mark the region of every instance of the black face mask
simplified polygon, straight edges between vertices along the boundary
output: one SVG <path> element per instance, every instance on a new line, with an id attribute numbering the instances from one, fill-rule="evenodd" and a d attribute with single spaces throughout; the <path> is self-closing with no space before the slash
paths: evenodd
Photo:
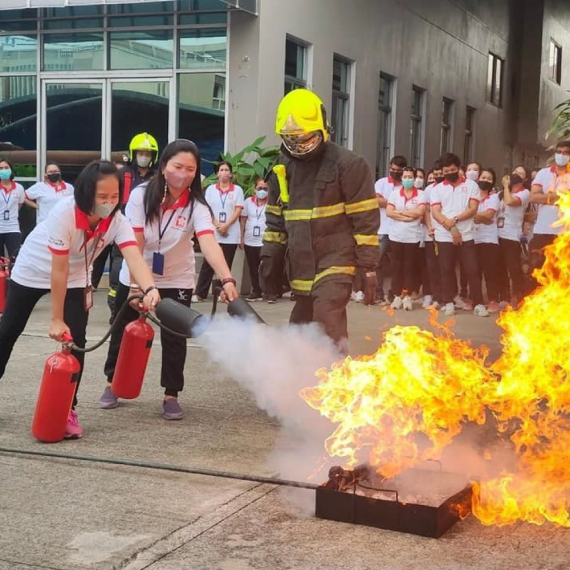
<path id="1" fill-rule="evenodd" d="M 510 182 L 511 186 L 512 186 L 524 183 L 523 182 L 523 180 L 521 176 L 515 173 L 512 173 L 510 177 Z"/>
<path id="2" fill-rule="evenodd" d="M 59 173 L 51 173 L 47 175 L 47 177 L 50 182 L 54 183 L 58 182 L 61 178 L 61 174 Z"/>
<path id="3" fill-rule="evenodd" d="M 478 184 L 481 190 L 484 191 L 490 191 L 493 187 L 493 183 L 486 181 L 479 181 Z"/>
<path id="4" fill-rule="evenodd" d="M 435 178 L 435 179 L 438 184 L 443 182 L 445 178 L 443 176 L 439 176 Z"/>
<path id="5" fill-rule="evenodd" d="M 396 181 L 401 181 L 402 177 L 402 173 L 390 170 L 389 175 L 390 173 L 390 177 Z"/>
<path id="6" fill-rule="evenodd" d="M 459 180 L 459 172 L 452 172 L 454 173 L 449 173 L 445 175 L 445 179 L 452 184 L 455 183 Z"/>

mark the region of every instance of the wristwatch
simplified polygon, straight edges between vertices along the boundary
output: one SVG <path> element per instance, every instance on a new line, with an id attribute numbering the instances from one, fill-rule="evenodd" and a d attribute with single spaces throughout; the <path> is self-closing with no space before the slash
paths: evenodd
<path id="1" fill-rule="evenodd" d="M 459 222 L 457 221 L 459 221 L 457 216 L 456 216 L 453 218 L 456 224 Z"/>

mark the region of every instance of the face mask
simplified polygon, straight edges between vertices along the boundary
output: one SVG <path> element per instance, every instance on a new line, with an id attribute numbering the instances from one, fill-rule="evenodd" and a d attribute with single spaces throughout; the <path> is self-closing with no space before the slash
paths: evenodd
<path id="1" fill-rule="evenodd" d="M 402 173 L 393 171 L 391 170 L 389 173 L 390 177 L 394 180 L 397 181 L 401 181 L 402 177 Z"/>
<path id="2" fill-rule="evenodd" d="M 11 169 L 7 168 L 5 169 L 0 170 L 0 180 L 9 180 L 11 177 L 12 173 Z"/>
<path id="3" fill-rule="evenodd" d="M 478 184 L 479 186 L 482 191 L 489 191 L 493 188 L 493 184 L 491 182 L 485 181 L 479 181 Z"/>
<path id="4" fill-rule="evenodd" d="M 435 178 L 436 182 L 437 184 L 438 182 L 438 184 L 443 182 L 444 181 L 444 177 L 443 176 L 439 176 Z"/>
<path id="5" fill-rule="evenodd" d="M 112 214 L 116 207 L 116 205 L 111 203 L 104 203 L 100 204 L 96 204 L 94 208 L 93 213 L 104 219 L 108 218 Z"/>
<path id="6" fill-rule="evenodd" d="M 466 177 L 468 180 L 477 181 L 477 180 L 479 176 L 479 171 L 473 170 L 471 170 L 466 172 Z"/>
<path id="7" fill-rule="evenodd" d="M 570 156 L 559 153 L 555 153 L 555 161 L 557 166 L 567 166 L 570 161 Z"/>
<path id="8" fill-rule="evenodd" d="M 47 177 L 50 182 L 55 183 L 59 181 L 61 177 L 61 174 L 59 173 L 49 173 L 51 174 L 47 174 Z"/>
<path id="9" fill-rule="evenodd" d="M 523 180 L 521 176 L 515 173 L 512 173 L 510 177 L 510 183 L 512 186 L 517 185 L 523 183 Z"/>
<path id="10" fill-rule="evenodd" d="M 416 178 L 414 181 L 414 187 L 418 189 L 422 189 L 423 188 L 424 180 L 421 178 Z"/>
<path id="11" fill-rule="evenodd" d="M 138 166 L 141 168 L 147 168 L 149 165 L 151 161 L 151 157 L 145 156 L 141 156 L 137 155 L 136 161 Z"/>
<path id="12" fill-rule="evenodd" d="M 402 180 L 402 184 L 404 188 L 408 189 L 413 187 L 414 185 L 414 179 L 407 178 Z"/>
<path id="13" fill-rule="evenodd" d="M 189 173 L 174 171 L 165 171 L 164 175 L 166 179 L 169 186 L 175 190 L 183 190 L 190 187 L 193 180 L 193 176 L 188 174 Z"/>
<path id="14" fill-rule="evenodd" d="M 457 182 L 459 179 L 459 172 L 452 172 L 454 173 L 449 173 L 445 175 L 445 179 L 449 182 L 453 184 Z"/>
<path id="15" fill-rule="evenodd" d="M 268 191 L 264 189 L 259 189 L 257 190 L 256 191 L 256 196 L 261 200 L 262 200 L 266 199 L 268 195 Z"/>

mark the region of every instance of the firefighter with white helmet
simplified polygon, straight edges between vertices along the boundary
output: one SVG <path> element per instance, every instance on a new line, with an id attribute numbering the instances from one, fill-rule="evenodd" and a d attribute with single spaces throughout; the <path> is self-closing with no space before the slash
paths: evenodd
<path id="1" fill-rule="evenodd" d="M 343 353 L 347 353 L 347 307 L 355 274 L 360 269 L 365 275 L 366 302 L 373 305 L 376 285 L 375 270 L 378 264 L 378 239 L 379 217 L 372 173 L 366 161 L 352 152 L 331 142 L 323 103 L 315 93 L 300 88 L 286 95 L 278 106 L 276 121 L 276 132 L 282 139 L 281 153 L 268 179 L 269 197 L 266 209 L 267 229 L 264 235 L 260 273 L 262 280 L 278 279 L 284 264 L 296 302 L 290 318 L 290 323 L 318 322 Z"/>

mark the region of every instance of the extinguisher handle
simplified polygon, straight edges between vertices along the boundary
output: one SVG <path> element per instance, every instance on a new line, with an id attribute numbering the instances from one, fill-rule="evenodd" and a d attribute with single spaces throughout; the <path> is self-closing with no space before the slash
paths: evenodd
<path id="1" fill-rule="evenodd" d="M 72 343 L 73 341 L 73 339 L 69 333 L 66 332 L 62 334 L 62 342 L 65 343 Z"/>

